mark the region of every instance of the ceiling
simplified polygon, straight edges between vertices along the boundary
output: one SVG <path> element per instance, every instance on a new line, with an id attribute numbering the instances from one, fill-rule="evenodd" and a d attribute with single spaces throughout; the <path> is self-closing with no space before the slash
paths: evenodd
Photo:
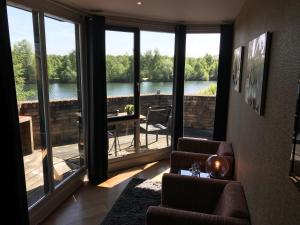
<path id="1" fill-rule="evenodd" d="M 175 23 L 198 24 L 217 24 L 234 20 L 238 14 L 241 8 L 246 0 L 140 0 L 143 4 L 139 5 L 137 3 L 139 0 L 55 0 L 67 5 L 84 10 L 97 14 L 115 16 L 139 19 L 167 22 Z"/>

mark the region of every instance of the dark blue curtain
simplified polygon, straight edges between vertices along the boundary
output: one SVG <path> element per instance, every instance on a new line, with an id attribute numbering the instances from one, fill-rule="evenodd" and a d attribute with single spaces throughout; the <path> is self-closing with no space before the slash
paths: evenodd
<path id="1" fill-rule="evenodd" d="M 107 125 L 107 107 L 106 84 L 105 42 L 105 18 L 101 16 L 93 16 L 86 19 L 87 37 L 87 46 L 88 76 L 88 94 L 89 98 L 88 103 L 88 127 L 89 131 L 88 158 L 88 171 L 89 181 L 93 184 L 98 184 L 107 179 L 108 155 Z"/>
<path id="2" fill-rule="evenodd" d="M 175 28 L 175 43 L 174 66 L 173 89 L 173 100 L 172 123 L 172 150 L 177 150 L 177 144 L 178 138 L 183 136 L 183 108 L 184 86 L 185 64 L 185 59 L 186 37 L 186 26 L 182 25 L 177 25 Z"/>
<path id="3" fill-rule="evenodd" d="M 226 139 L 227 122 L 228 112 L 229 94 L 231 75 L 231 68 L 233 49 L 233 24 L 225 24 L 221 26 L 220 48 L 219 57 L 219 61 L 217 87 L 216 106 L 215 111 L 214 132 L 213 136 L 214 140 L 222 141 Z"/>

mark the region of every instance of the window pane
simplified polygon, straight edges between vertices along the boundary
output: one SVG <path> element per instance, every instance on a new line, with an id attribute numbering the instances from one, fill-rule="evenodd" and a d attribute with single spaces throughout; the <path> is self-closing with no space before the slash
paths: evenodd
<path id="1" fill-rule="evenodd" d="M 140 106 L 141 114 L 145 116 L 146 120 L 140 120 L 140 131 L 141 150 L 159 150 L 168 148 L 171 144 L 171 120 L 172 102 L 173 80 L 174 48 L 175 35 L 172 33 L 141 31 L 141 52 L 140 65 L 141 87 Z"/>
<path id="2" fill-rule="evenodd" d="M 112 31 L 106 30 L 106 68 L 107 90 L 107 107 L 108 117 L 114 117 L 132 115 L 134 114 L 134 64 L 133 60 L 134 38 L 134 33 L 130 32 L 126 32 Z"/>
<path id="3" fill-rule="evenodd" d="M 53 157 L 54 183 L 58 184 L 82 166 L 83 144 L 81 129 L 81 110 L 80 87 L 80 83 L 78 77 L 76 57 L 76 39 L 75 24 L 72 23 L 45 17 L 46 44 L 49 87 L 50 128 Z"/>
<path id="4" fill-rule="evenodd" d="M 45 193 L 44 180 L 45 178 L 43 168 L 43 158 L 47 156 L 47 152 L 44 145 L 42 147 L 41 138 L 45 135 L 41 133 L 41 121 L 44 119 L 38 108 L 42 106 L 42 102 L 40 102 L 37 90 L 37 85 L 38 85 L 35 67 L 35 57 L 33 29 L 32 13 L 27 11 L 8 6 L 8 16 L 10 36 L 12 52 L 14 73 L 17 98 L 19 113 L 19 122 L 23 155 L 24 164 L 28 204 L 29 207 L 43 197 Z"/>
<path id="5" fill-rule="evenodd" d="M 217 84 L 219 51 L 220 35 L 218 34 L 187 34 L 186 43 L 185 81 L 184 86 L 184 136 L 197 137 L 201 137 L 211 139 L 213 134 L 216 98 Z"/>

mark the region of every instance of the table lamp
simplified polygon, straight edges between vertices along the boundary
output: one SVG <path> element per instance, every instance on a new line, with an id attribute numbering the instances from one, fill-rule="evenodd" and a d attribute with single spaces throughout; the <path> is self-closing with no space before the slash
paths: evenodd
<path id="1" fill-rule="evenodd" d="M 206 162 L 206 170 L 210 175 L 210 177 L 215 178 L 223 178 L 228 174 L 229 168 L 229 164 L 225 157 L 218 155 L 213 155 L 209 157 Z"/>

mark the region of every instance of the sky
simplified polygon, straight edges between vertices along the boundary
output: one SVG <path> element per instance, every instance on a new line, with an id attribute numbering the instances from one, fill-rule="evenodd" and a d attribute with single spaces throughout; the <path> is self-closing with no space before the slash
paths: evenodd
<path id="1" fill-rule="evenodd" d="M 59 21 L 45 16 L 45 22 L 46 44 L 47 54 L 52 54 L 63 55 L 67 54 L 71 52 L 75 49 L 75 25 L 69 22 Z M 8 17 L 10 36 L 11 45 L 13 46 L 16 42 L 26 39 L 31 43 L 32 47 L 34 46 L 34 42 L 32 16 L 31 12 L 14 8 L 15 7 L 8 7 Z"/>
<path id="2" fill-rule="evenodd" d="M 47 54 L 51 54 L 64 55 L 69 53 L 75 49 L 75 25 L 69 22 L 65 22 L 46 17 L 45 22 L 46 42 Z M 33 30 L 32 23 L 32 14 L 29 12 L 11 7 L 8 7 L 8 16 L 11 42 L 12 46 L 17 42 L 26 39 L 34 46 Z M 220 34 L 187 34 L 186 41 L 186 57 L 201 57 L 208 53 L 214 55 L 219 55 L 219 50 Z M 151 32 L 147 31 L 141 31 L 140 38 L 141 55 L 142 54 L 149 50 L 158 49 L 162 55 L 173 56 L 174 54 L 174 45 L 175 37 L 174 33 Z M 133 54 L 133 34 L 128 32 L 106 31 L 106 53 L 112 55 Z"/>

